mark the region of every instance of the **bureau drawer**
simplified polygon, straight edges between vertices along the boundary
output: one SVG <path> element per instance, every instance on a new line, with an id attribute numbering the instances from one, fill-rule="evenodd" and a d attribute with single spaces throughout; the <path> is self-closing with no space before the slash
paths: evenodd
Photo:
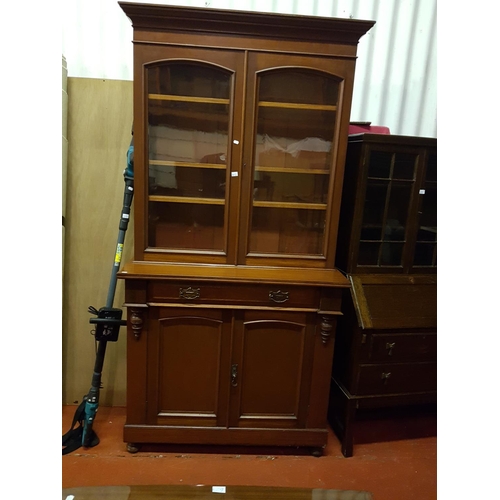
<path id="1" fill-rule="evenodd" d="M 415 363 L 360 365 L 358 374 L 356 395 L 371 395 L 392 394 L 436 391 L 437 385 L 437 364 L 435 363 Z"/>
<path id="2" fill-rule="evenodd" d="M 398 333 L 394 334 L 376 333 L 370 335 L 369 344 L 368 358 L 370 362 L 382 362 L 384 363 L 410 361 L 415 362 L 436 360 L 437 352 L 437 336 L 435 332 L 427 333 Z"/>
<path id="3" fill-rule="evenodd" d="M 151 281 L 148 286 L 148 302 L 157 303 L 213 304 L 251 306 L 262 306 L 296 308 L 318 309 L 320 304 L 320 292 L 319 288 L 276 285 L 267 285 L 212 283 L 200 282 L 202 283 L 180 281 L 176 282 L 169 282 Z"/>

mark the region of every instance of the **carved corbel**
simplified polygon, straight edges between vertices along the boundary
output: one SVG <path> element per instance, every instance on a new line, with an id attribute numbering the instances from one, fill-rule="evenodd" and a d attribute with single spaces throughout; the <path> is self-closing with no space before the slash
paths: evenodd
<path id="1" fill-rule="evenodd" d="M 139 308 L 131 308 L 130 313 L 130 322 L 133 334 L 136 340 L 139 340 L 142 330 L 144 321 L 143 316 L 144 310 Z"/>

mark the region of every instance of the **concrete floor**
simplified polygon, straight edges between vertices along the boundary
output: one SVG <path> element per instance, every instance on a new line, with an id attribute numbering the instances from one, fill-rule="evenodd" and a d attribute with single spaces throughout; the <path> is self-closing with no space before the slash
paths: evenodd
<path id="1" fill-rule="evenodd" d="M 134 454 L 128 453 L 122 439 L 123 426 L 125 422 L 125 407 L 99 407 L 94 428 L 100 439 L 100 445 L 87 449 L 82 448 L 62 457 L 62 488 L 82 486 L 183 485 L 272 486 L 369 491 L 375 500 L 432 500 L 437 498 L 437 445 L 435 416 L 410 417 L 357 422 L 355 436 L 354 457 L 343 458 L 337 437 L 330 431 L 326 450 L 322 458 L 314 458 L 307 451 L 276 448 L 269 449 L 196 447 L 192 446 L 149 446 Z M 69 430 L 76 406 L 62 406 L 62 433 Z"/>

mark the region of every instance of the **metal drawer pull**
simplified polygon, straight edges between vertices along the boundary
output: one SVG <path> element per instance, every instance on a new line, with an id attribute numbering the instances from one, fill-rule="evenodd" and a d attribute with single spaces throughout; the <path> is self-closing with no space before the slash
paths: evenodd
<path id="1" fill-rule="evenodd" d="M 390 343 L 386 343 L 387 354 L 390 356 L 392 355 L 392 351 L 396 344 L 397 343 L 394 342 Z"/>
<path id="2" fill-rule="evenodd" d="M 231 370 L 231 383 L 233 387 L 236 387 L 238 384 L 237 380 L 238 374 L 238 366 L 237 364 L 233 364 Z"/>
<path id="3" fill-rule="evenodd" d="M 276 290 L 278 291 L 273 291 L 269 292 L 269 299 L 277 303 L 283 303 L 289 300 L 289 293 L 290 292 L 286 291 Z"/>
<path id="4" fill-rule="evenodd" d="M 180 288 L 179 291 L 179 297 L 184 299 L 191 300 L 198 299 L 200 296 L 200 288 L 195 288 L 190 287 L 186 288 Z"/>
<path id="5" fill-rule="evenodd" d="M 381 375 L 381 379 L 382 379 L 384 384 L 387 384 L 387 382 L 391 375 L 391 372 L 387 372 L 389 373 L 382 373 Z"/>

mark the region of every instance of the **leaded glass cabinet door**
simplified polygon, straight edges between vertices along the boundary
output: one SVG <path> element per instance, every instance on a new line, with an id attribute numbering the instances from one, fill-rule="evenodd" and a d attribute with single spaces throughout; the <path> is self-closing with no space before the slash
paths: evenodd
<path id="1" fill-rule="evenodd" d="M 426 156 L 426 161 L 425 172 L 423 182 L 419 190 L 418 220 L 415 246 L 412 261 L 412 268 L 414 272 L 423 271 L 432 271 L 436 272 L 437 268 L 437 154 L 436 150 L 430 150 Z"/>
<path id="2" fill-rule="evenodd" d="M 435 150 L 398 146 L 381 147 L 373 145 L 365 149 L 363 176 L 365 189 L 360 206 L 361 219 L 357 249 L 354 254 L 354 265 L 358 272 L 423 272 L 436 268 L 437 215 L 436 210 L 437 187 L 436 178 L 437 166 Z"/>
<path id="3" fill-rule="evenodd" d="M 234 231 L 235 215 L 229 211 L 230 201 L 237 196 L 238 186 L 232 179 L 231 171 L 240 171 L 239 153 L 232 146 L 239 143 L 240 120 L 234 118 L 235 109 L 241 109 L 241 80 L 243 72 L 239 70 L 240 60 L 234 54 L 206 54 L 203 59 L 173 58 L 145 65 L 145 178 L 146 206 L 144 235 L 146 254 L 153 254 L 156 260 L 160 254 L 167 260 L 229 262 L 235 261 L 235 238 L 228 233 Z"/>
<path id="4" fill-rule="evenodd" d="M 336 141 L 341 123 L 342 97 L 345 83 L 342 75 L 328 71 L 328 67 L 320 61 L 295 58 L 287 61 L 285 55 L 280 58 L 281 65 L 273 65 L 274 59 L 260 54 L 250 64 L 255 70 L 248 112 L 254 114 L 248 122 L 253 124 L 247 137 L 251 148 L 245 169 L 249 194 L 246 234 L 241 238 L 246 240 L 246 262 L 257 262 L 261 259 L 292 265 L 326 265 L 329 238 L 337 230 L 332 228 L 332 205 L 334 181 L 338 159 L 338 149 Z"/>
<path id="5" fill-rule="evenodd" d="M 367 170 L 366 191 L 361 226 L 361 230 L 357 261 L 358 268 L 363 266 L 396 270 L 403 267 L 404 248 L 408 238 L 408 217 L 412 201 L 419 157 L 418 152 L 411 153 L 406 151 L 397 152 L 371 149 L 369 153 Z"/>

